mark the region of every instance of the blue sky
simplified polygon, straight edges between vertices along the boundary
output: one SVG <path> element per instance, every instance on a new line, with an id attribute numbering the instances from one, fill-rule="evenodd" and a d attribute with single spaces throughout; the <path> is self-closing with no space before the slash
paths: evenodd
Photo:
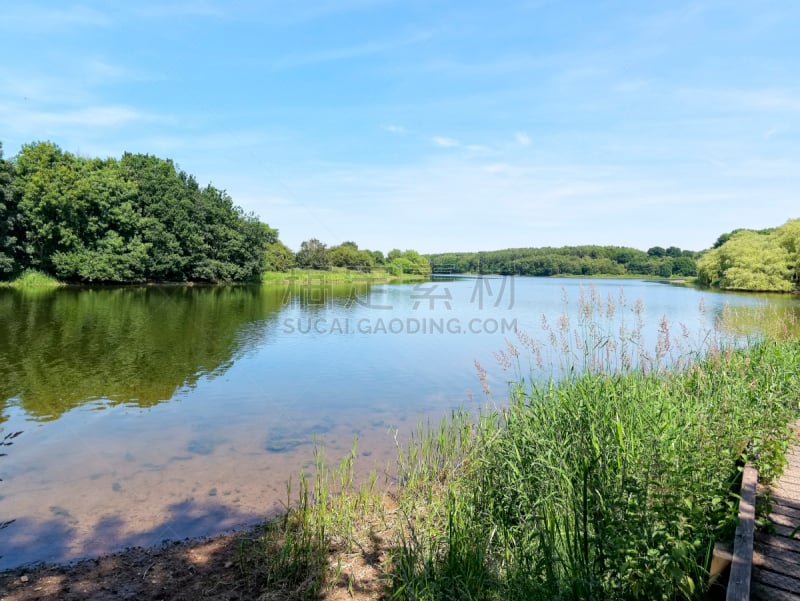
<path id="1" fill-rule="evenodd" d="M 792 0 L 497 2 L 390 0 L 112 2 L 6 2 L 0 13 L 0 140 L 9 159 L 27 142 L 50 139 L 69 152 L 87 156 L 119 156 L 127 150 L 170 158 L 199 180 L 227 190 L 238 204 L 280 230 L 282 240 L 296 250 L 302 240 L 315 236 L 332 245 L 350 239 L 370 249 L 413 248 L 423 252 L 598 243 L 647 247 L 675 245 L 697 251 L 710 246 L 719 234 L 738 227 L 767 228 L 800 216 L 800 5 Z"/>

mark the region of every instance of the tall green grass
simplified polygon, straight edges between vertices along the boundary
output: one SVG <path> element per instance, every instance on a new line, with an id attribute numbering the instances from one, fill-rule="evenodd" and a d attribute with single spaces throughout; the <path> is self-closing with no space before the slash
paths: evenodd
<path id="1" fill-rule="evenodd" d="M 738 466 L 752 460 L 766 480 L 780 471 L 791 434 L 787 424 L 797 416 L 800 385 L 800 342 L 748 334 L 751 346 L 724 336 L 726 324 L 693 340 L 685 328 L 674 338 L 665 319 L 659 326 L 653 352 L 642 348 L 641 306 L 634 302 L 631 323 L 609 327 L 617 307 L 600 302 L 593 291 L 578 303 L 578 318 L 563 316 L 555 326 L 543 322 L 544 343 L 520 332 L 518 343 L 530 356 L 510 342 L 497 356 L 500 365 L 514 372 L 506 408 L 490 411 L 474 421 L 474 439 L 460 445 L 470 453 L 454 454 L 468 462 L 442 486 L 442 474 L 427 477 L 427 490 L 438 491 L 424 510 L 419 509 L 401 537 L 392 574 L 392 599 L 702 599 L 708 588 L 708 567 L 714 542 L 732 537 L 736 525 Z M 559 379 L 534 377 L 541 369 L 550 369 Z M 466 428 L 458 419 L 444 427 L 465 432 Z"/>
<path id="2" fill-rule="evenodd" d="M 405 444 L 398 441 L 398 459 L 390 491 L 394 509 L 387 512 L 374 485 L 358 488 L 352 485 L 354 450 L 335 471 L 328 472 L 318 450 L 314 479 L 301 478 L 298 499 L 284 518 L 271 522 L 243 556 L 244 571 L 273 586 L 296 586 L 305 597 L 321 593 L 342 579 L 342 554 L 363 548 L 377 522 L 394 531 L 384 542 L 388 559 L 378 570 L 388 598 L 400 600 L 703 599 L 710 588 L 707 570 L 714 542 L 731 538 L 736 526 L 740 465 L 751 460 L 766 480 L 781 472 L 791 433 L 788 424 L 797 417 L 800 385 L 800 343 L 792 319 L 781 314 L 782 323 L 756 331 L 726 310 L 714 330 L 693 335 L 685 327 L 674 333 L 665 319 L 657 326 L 654 349 L 645 349 L 641 303 L 601 298 L 593 288 L 583 293 L 571 315 L 566 313 L 554 325 L 543 321 L 541 342 L 523 331 L 495 356 L 511 378 L 506 395 L 481 412 L 456 411 L 437 426 L 420 425 Z M 479 377 L 490 394 L 486 371 L 478 365 Z"/>
<path id="3" fill-rule="evenodd" d="M 60 281 L 50 276 L 39 271 L 30 269 L 25 271 L 16 278 L 10 282 L 0 284 L 7 287 L 20 288 L 47 288 L 58 287 L 63 285 Z"/>
<path id="4" fill-rule="evenodd" d="M 427 277 L 414 274 L 391 275 L 382 268 L 376 268 L 371 271 L 356 271 L 343 268 L 332 268 L 328 270 L 319 270 L 294 268 L 286 272 L 263 272 L 261 278 L 263 284 L 295 284 L 318 285 L 337 283 L 381 282 L 396 281 L 416 281 L 429 279 Z"/>
<path id="5" fill-rule="evenodd" d="M 354 467 L 357 443 L 355 438 L 350 452 L 334 469 L 326 462 L 324 445 L 319 441 L 315 446 L 313 468 L 310 473 L 301 472 L 296 491 L 291 480 L 287 484 L 286 514 L 263 523 L 255 535 L 242 537 L 239 542 L 239 565 L 249 590 L 270 590 L 274 599 L 314 599 L 337 583 L 341 575 L 342 557 L 350 554 L 372 531 L 375 523 L 382 523 L 382 494 L 376 489 L 377 475 L 374 469 L 363 482 L 356 483 Z"/>

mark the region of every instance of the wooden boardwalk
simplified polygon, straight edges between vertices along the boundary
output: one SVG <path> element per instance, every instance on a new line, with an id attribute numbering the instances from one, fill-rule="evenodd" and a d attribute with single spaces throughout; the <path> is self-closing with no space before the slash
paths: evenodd
<path id="1" fill-rule="evenodd" d="M 751 599 L 781 601 L 785 600 L 800 601 L 800 441 L 791 446 L 787 456 L 788 463 L 781 478 L 773 484 L 771 500 L 772 511 L 769 517 L 774 526 L 775 534 L 756 533 L 753 551 L 753 562 L 751 586 Z M 800 432 L 800 420 L 794 426 L 796 432 Z"/>

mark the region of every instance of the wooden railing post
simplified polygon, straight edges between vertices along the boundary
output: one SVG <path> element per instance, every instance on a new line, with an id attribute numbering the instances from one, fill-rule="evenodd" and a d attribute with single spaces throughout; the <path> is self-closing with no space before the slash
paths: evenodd
<path id="1" fill-rule="evenodd" d="M 756 469 L 749 463 L 744 467 L 739 508 L 739 520 L 735 536 L 732 562 L 726 597 L 726 601 L 748 601 L 750 597 L 755 519 L 756 486 L 758 474 Z"/>

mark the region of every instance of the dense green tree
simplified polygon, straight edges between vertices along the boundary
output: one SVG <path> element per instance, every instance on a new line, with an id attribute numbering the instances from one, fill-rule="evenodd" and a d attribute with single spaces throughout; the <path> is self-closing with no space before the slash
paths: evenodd
<path id="1" fill-rule="evenodd" d="M 370 272 L 376 263 L 374 252 L 367 250 L 360 250 L 355 242 L 348 241 L 329 249 L 328 255 L 331 266 L 344 267 L 349 269 Z M 377 251 L 379 257 L 383 259 L 382 253 Z"/>
<path id="2" fill-rule="evenodd" d="M 0 280 L 8 278 L 14 273 L 16 265 L 15 259 L 17 244 L 16 230 L 17 226 L 17 215 L 16 204 L 11 186 L 13 179 L 13 171 L 14 167 L 12 163 L 3 159 L 2 143 L 0 143 Z"/>
<path id="3" fill-rule="evenodd" d="M 326 244 L 315 238 L 301 242 L 301 247 L 295 257 L 297 266 L 302 268 L 324 270 L 329 269 L 330 265 L 328 255 L 328 249 Z"/>
<path id="4" fill-rule="evenodd" d="M 86 159 L 64 152 L 51 142 L 25 145 L 15 159 L 14 196 L 17 200 L 18 220 L 23 233 L 15 243 L 22 248 L 19 268 L 33 267 L 65 280 L 91 282 L 124 282 L 150 280 L 223 282 L 257 280 L 264 266 L 266 245 L 277 239 L 277 232 L 250 215 L 245 215 L 226 193 L 211 186 L 201 188 L 192 176 L 178 170 L 172 162 L 147 155 L 126 154 L 120 159 Z"/>
<path id="5" fill-rule="evenodd" d="M 387 263 L 385 267 L 388 273 L 393 275 L 408 274 L 413 274 L 426 276 L 431 274 L 431 263 L 427 258 L 420 255 L 417 251 L 411 250 L 406 250 L 398 255 L 394 250 L 389 253 L 387 258 L 392 257 Z"/>
<path id="6" fill-rule="evenodd" d="M 554 248 L 522 248 L 476 253 L 443 253 L 428 256 L 435 271 L 510 274 L 541 276 L 568 275 L 616 275 L 633 274 L 640 275 L 693 274 L 695 269 L 695 253 L 670 246 L 671 253 L 681 258 L 679 270 L 678 259 L 671 256 L 662 247 L 653 247 L 647 252 L 632 248 L 608 246 L 577 246 Z"/>
<path id="7" fill-rule="evenodd" d="M 295 265 L 295 255 L 286 245 L 278 240 L 268 244 L 265 252 L 265 271 L 271 271 L 284 272 L 292 269 Z"/>
<path id="8" fill-rule="evenodd" d="M 356 264 L 354 268 L 359 270 L 368 272 L 372 270 L 375 265 L 375 260 L 373 252 L 365 249 L 360 251 L 359 252 L 360 258 L 358 263 Z"/>
<path id="9" fill-rule="evenodd" d="M 796 219 L 788 222 L 776 230 L 776 238 L 780 246 L 786 250 L 788 257 L 789 277 L 795 288 L 800 288 L 800 219 Z"/>
<path id="10" fill-rule="evenodd" d="M 670 259 L 662 262 L 657 266 L 656 274 L 661 277 L 668 278 L 672 276 L 674 272 L 674 262 Z"/>
<path id="11" fill-rule="evenodd" d="M 742 230 L 732 234 L 722 245 L 707 252 L 698 262 L 698 280 L 703 284 L 717 286 L 724 289 L 759 291 L 789 291 L 795 286 L 793 282 L 792 257 L 789 249 L 781 244 L 782 236 L 794 229 L 794 222 L 790 222 L 781 228 L 762 232 Z"/>
<path id="12" fill-rule="evenodd" d="M 360 264 L 362 260 L 357 244 L 355 242 L 347 241 L 337 246 L 331 247 L 328 252 L 328 258 L 329 262 L 332 266 L 339 267 L 354 268 Z"/>
<path id="13" fill-rule="evenodd" d="M 683 276 L 693 276 L 697 275 L 697 265 L 695 260 L 688 256 L 681 256 L 673 260 L 673 274 Z"/>

